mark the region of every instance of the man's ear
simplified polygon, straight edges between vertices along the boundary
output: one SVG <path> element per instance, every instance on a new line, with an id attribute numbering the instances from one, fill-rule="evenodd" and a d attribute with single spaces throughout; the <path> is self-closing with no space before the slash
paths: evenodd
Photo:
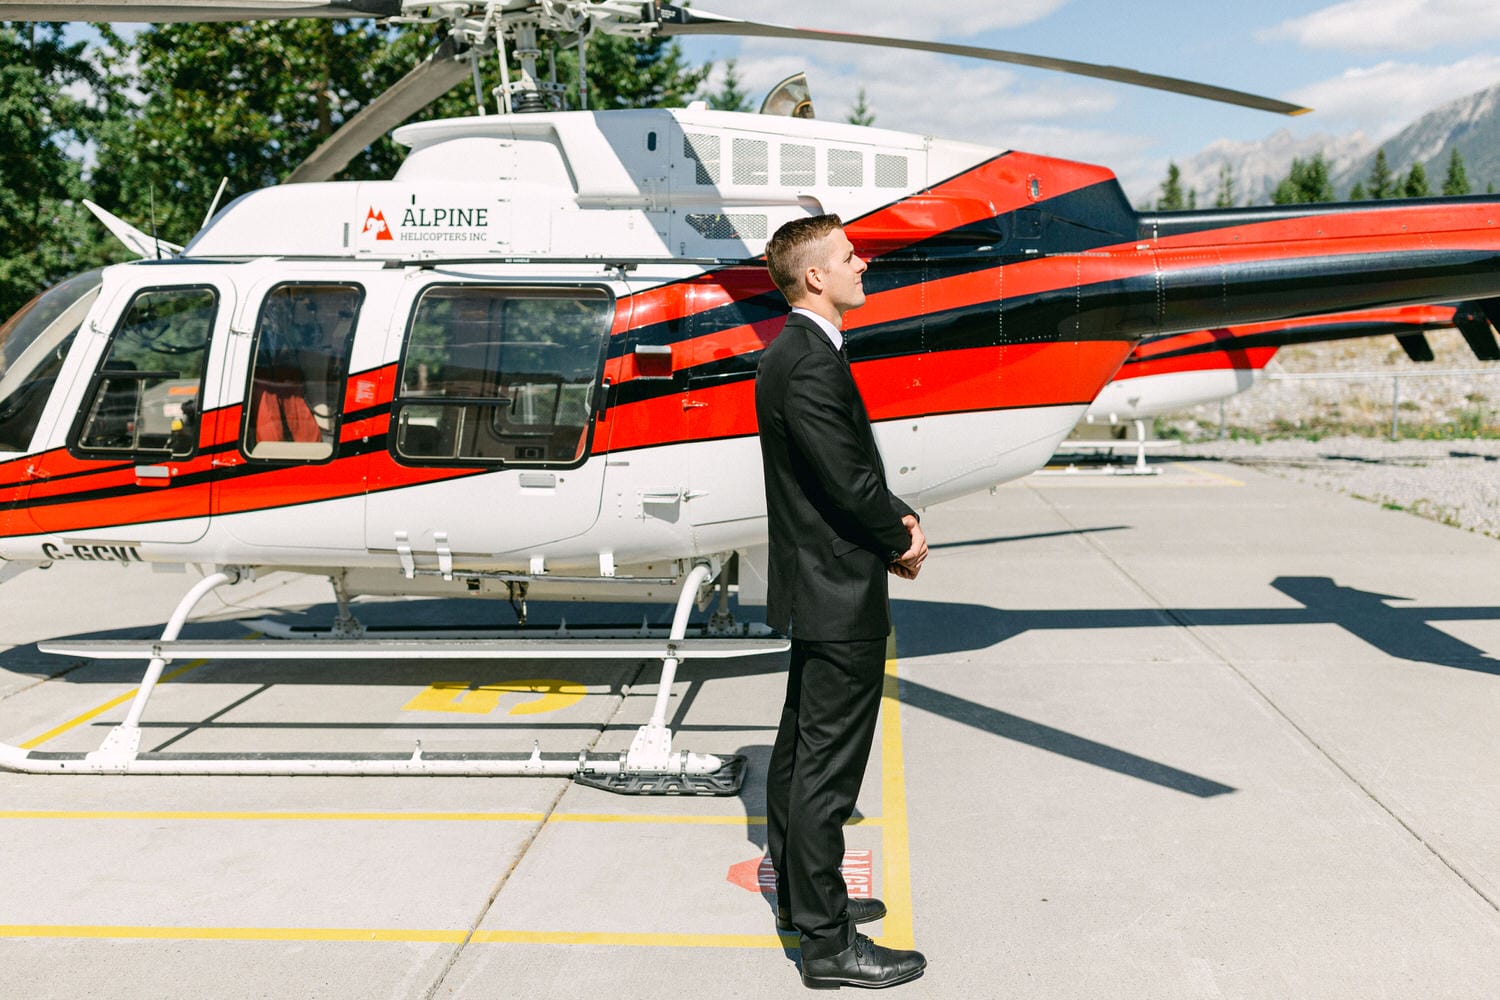
<path id="1" fill-rule="evenodd" d="M 806 288 L 813 293 L 821 293 L 824 289 L 824 282 L 821 269 L 815 266 L 810 266 L 804 270 L 804 283 Z"/>

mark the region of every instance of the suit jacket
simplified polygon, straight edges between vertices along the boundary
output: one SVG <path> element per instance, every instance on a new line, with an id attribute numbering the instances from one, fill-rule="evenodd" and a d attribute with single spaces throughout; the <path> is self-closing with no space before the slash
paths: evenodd
<path id="1" fill-rule="evenodd" d="M 910 535 L 900 519 L 914 511 L 889 490 L 866 410 L 848 367 L 823 331 L 810 320 L 794 313 L 761 357 L 756 378 L 756 407 L 763 461 L 769 526 L 768 624 L 804 640 L 831 641 L 881 638 L 890 632 L 887 564 L 910 546 Z"/>

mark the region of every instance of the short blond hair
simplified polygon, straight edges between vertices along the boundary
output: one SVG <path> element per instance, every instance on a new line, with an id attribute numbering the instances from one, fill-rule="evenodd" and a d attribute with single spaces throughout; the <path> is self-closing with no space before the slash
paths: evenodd
<path id="1" fill-rule="evenodd" d="M 808 267 L 828 263 L 813 259 L 813 248 L 831 233 L 843 227 L 840 217 L 835 214 L 825 214 L 792 220 L 782 225 L 767 244 L 765 250 L 768 270 L 773 281 L 789 302 L 801 299 L 803 292 L 803 276 Z"/>

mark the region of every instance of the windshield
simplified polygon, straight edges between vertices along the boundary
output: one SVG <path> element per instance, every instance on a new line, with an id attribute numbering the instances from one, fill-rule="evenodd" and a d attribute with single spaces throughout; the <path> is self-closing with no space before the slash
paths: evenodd
<path id="1" fill-rule="evenodd" d="M 76 333 L 97 296 L 101 282 L 101 270 L 96 269 L 67 279 L 36 297 L 0 327 L 0 451 L 23 451 L 27 449 L 41 417 L 42 411 Z"/>

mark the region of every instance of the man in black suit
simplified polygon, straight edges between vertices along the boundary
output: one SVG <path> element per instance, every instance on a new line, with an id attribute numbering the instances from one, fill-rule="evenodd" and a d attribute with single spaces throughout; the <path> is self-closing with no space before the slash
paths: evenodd
<path id="1" fill-rule="evenodd" d="M 886 573 L 914 580 L 928 551 L 915 511 L 889 491 L 868 416 L 845 359 L 841 326 L 844 313 L 864 303 L 864 265 L 835 215 L 797 219 L 781 227 L 766 246 L 768 269 L 794 311 L 759 361 L 756 402 L 765 477 L 770 547 L 767 623 L 792 635 L 788 689 L 767 778 L 768 847 L 776 874 L 779 928 L 800 932 L 803 982 L 810 987 L 889 986 L 918 977 L 926 966 L 921 953 L 882 948 L 856 932 L 854 925 L 880 918 L 887 912 L 880 900 L 850 899 L 839 869 L 844 853 L 843 826 L 852 813 L 868 762 L 883 685 L 886 642 L 890 631 Z"/>

